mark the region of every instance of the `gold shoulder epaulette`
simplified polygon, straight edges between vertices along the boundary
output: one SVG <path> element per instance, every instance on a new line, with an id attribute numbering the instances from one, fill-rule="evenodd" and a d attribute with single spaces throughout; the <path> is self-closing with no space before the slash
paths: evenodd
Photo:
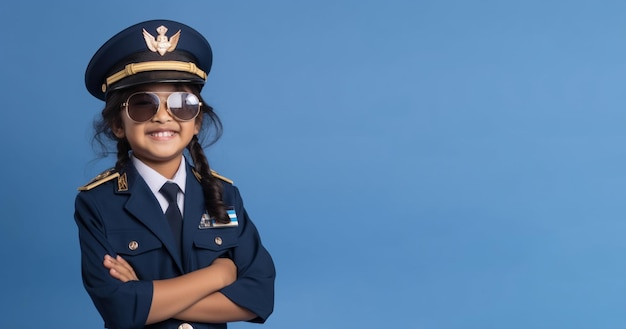
<path id="1" fill-rule="evenodd" d="M 82 186 L 77 189 L 80 191 L 87 191 L 104 183 L 120 176 L 119 172 L 114 171 L 116 170 L 112 168 L 103 172 L 98 175 L 85 185 Z"/>
<path id="2" fill-rule="evenodd" d="M 233 182 L 232 180 L 227 178 L 223 176 L 222 176 L 213 170 L 211 170 L 211 174 L 215 177 L 231 184 L 233 184 Z"/>
<path id="3" fill-rule="evenodd" d="M 211 174 L 215 177 L 228 183 L 233 184 L 233 181 L 225 177 L 220 175 L 216 172 L 213 170 L 211 170 Z M 196 168 L 192 168 L 192 171 L 197 180 L 200 181 L 202 177 L 199 172 L 194 169 Z"/>

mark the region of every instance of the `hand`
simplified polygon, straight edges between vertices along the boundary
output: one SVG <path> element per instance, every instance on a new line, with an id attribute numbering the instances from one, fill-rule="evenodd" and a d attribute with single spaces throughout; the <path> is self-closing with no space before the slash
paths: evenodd
<path id="1" fill-rule="evenodd" d="M 219 274 L 223 281 L 224 287 L 229 285 L 236 281 L 237 277 L 237 267 L 231 259 L 227 258 L 218 258 L 213 261 L 211 267 L 212 267 L 217 269 Z"/>
<path id="2" fill-rule="evenodd" d="M 103 265 L 109 270 L 109 274 L 114 278 L 119 280 L 123 282 L 134 281 L 139 280 L 132 267 L 119 255 L 115 258 L 114 258 L 107 254 L 104 258 Z"/>

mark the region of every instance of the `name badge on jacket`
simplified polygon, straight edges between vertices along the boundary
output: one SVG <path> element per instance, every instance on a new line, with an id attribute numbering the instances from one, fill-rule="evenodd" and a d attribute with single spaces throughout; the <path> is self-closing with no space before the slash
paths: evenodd
<path id="1" fill-rule="evenodd" d="M 227 209 L 227 212 L 230 218 L 230 222 L 225 224 L 216 222 L 215 219 L 209 216 L 208 212 L 204 211 L 206 212 L 202 215 L 201 221 L 200 219 L 199 229 L 223 228 L 230 227 L 234 227 L 238 226 L 238 221 L 236 213 L 234 209 Z"/>

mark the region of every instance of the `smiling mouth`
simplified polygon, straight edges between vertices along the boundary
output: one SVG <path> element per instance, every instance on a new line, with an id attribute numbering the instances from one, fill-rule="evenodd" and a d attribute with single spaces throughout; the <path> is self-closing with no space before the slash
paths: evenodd
<path id="1" fill-rule="evenodd" d="M 161 131 L 157 132 L 154 132 L 149 135 L 155 137 L 160 138 L 167 137 L 171 137 L 175 135 L 175 132 L 171 131 Z"/>

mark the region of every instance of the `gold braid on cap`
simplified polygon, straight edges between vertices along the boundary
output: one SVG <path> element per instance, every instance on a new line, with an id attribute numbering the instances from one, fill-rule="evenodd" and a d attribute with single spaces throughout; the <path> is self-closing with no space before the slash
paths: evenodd
<path id="1" fill-rule="evenodd" d="M 125 78 L 141 72 L 154 71 L 178 71 L 192 73 L 205 80 L 206 80 L 207 76 L 206 72 L 197 67 L 194 63 L 190 62 L 168 61 L 151 61 L 149 62 L 133 63 L 126 65 L 124 69 L 108 77 L 102 87 L 103 92 L 107 91 L 108 86 Z"/>

